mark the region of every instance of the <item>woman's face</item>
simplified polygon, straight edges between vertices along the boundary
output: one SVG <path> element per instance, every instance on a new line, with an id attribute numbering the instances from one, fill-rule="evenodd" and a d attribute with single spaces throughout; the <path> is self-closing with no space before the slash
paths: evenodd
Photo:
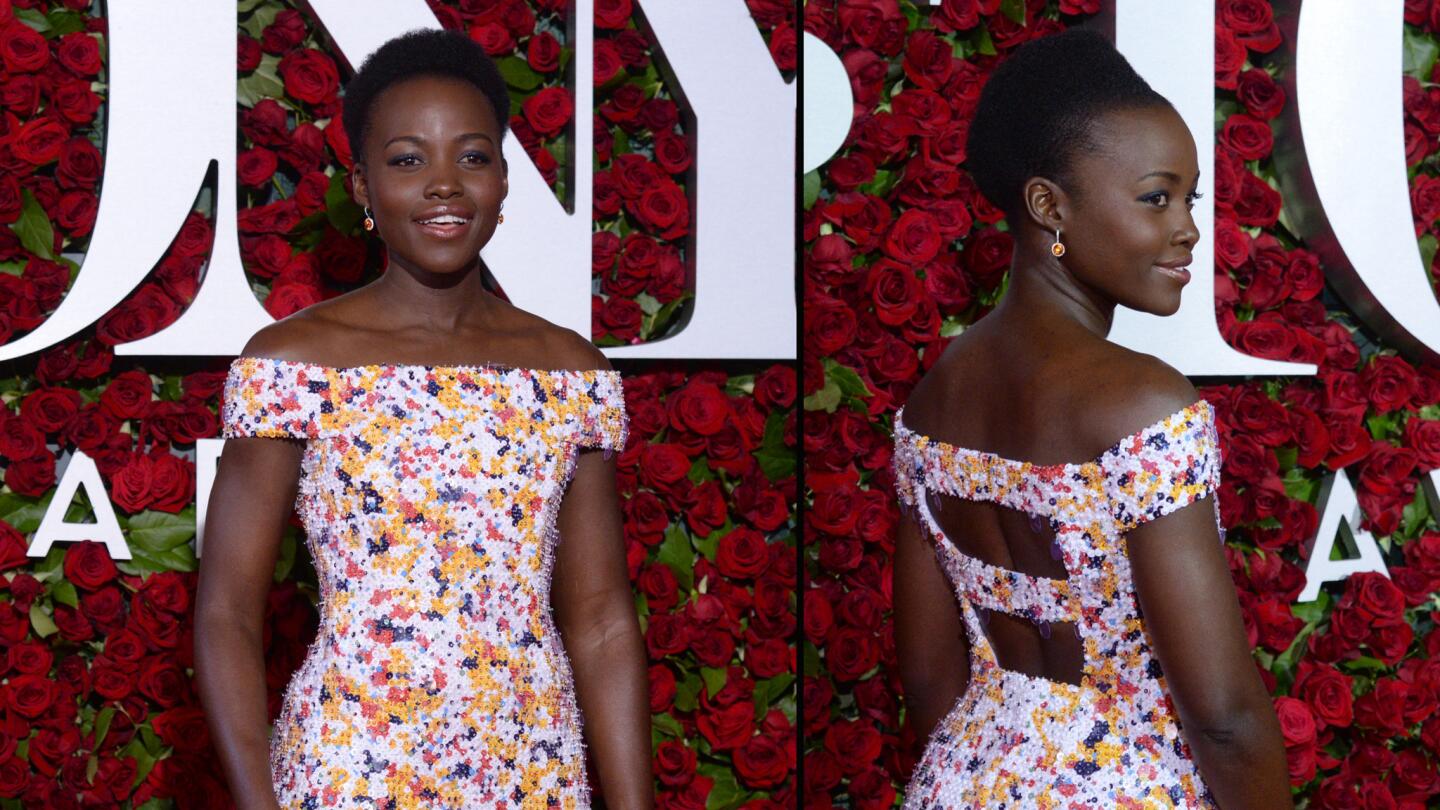
<path id="1" fill-rule="evenodd" d="M 1076 157 L 1072 182 L 1079 194 L 1070 195 L 1063 211 L 1062 238 L 1067 250 L 1062 262 L 1080 280 L 1114 303 L 1161 316 L 1176 313 L 1191 272 L 1179 268 L 1189 264 L 1199 236 L 1191 211 L 1199 175 L 1195 142 L 1179 115 L 1167 106 L 1110 112 L 1096 122 L 1092 137 L 1099 148 Z"/>
<path id="2" fill-rule="evenodd" d="M 369 206 L 391 261 L 413 269 L 444 274 L 462 271 L 476 262 L 478 253 L 494 234 L 501 205 L 508 191 L 499 123 L 487 97 L 469 82 L 449 77 L 419 76 L 388 86 L 374 101 L 364 145 L 365 162 L 353 179 L 356 202 Z"/>

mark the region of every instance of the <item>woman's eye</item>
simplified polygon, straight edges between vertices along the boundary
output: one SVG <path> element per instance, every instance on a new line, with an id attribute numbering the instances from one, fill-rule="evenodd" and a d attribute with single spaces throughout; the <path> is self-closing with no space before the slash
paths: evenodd
<path id="1" fill-rule="evenodd" d="M 1164 191 L 1151 194 L 1144 198 L 1146 201 L 1161 207 L 1168 205 L 1169 197 L 1168 192 L 1162 192 Z"/>
<path id="2" fill-rule="evenodd" d="M 1188 206 L 1193 209 L 1196 202 L 1204 196 L 1204 193 L 1192 192 L 1186 196 L 1186 201 Z"/>
<path id="3" fill-rule="evenodd" d="M 475 152 L 469 152 L 464 155 L 464 159 L 475 159 L 475 162 L 482 164 L 487 164 L 491 162 L 489 156 L 483 153 Z"/>
<path id="4" fill-rule="evenodd" d="M 388 164 L 393 166 L 412 165 L 406 161 L 416 161 L 417 159 L 412 155 L 403 155 L 393 158 Z"/>

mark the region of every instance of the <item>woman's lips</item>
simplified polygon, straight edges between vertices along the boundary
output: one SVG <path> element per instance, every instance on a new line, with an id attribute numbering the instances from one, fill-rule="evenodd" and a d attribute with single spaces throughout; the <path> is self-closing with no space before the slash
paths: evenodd
<path id="1" fill-rule="evenodd" d="M 1185 267 L 1173 268 L 1156 265 L 1154 269 L 1177 280 L 1183 285 L 1189 282 L 1191 278 L 1191 272 Z"/>
<path id="2" fill-rule="evenodd" d="M 454 238 L 462 234 L 474 220 L 461 223 L 443 224 L 429 224 L 421 222 L 416 223 L 422 232 L 435 238 L 444 239 Z"/>

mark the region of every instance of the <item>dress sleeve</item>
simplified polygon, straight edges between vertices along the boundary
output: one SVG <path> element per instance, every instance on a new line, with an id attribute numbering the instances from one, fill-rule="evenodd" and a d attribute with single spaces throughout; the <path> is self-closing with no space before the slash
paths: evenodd
<path id="1" fill-rule="evenodd" d="M 602 369 L 581 373 L 580 383 L 573 395 L 579 397 L 577 412 L 578 424 L 575 433 L 576 443 L 582 446 L 602 448 L 618 452 L 624 450 L 628 436 L 628 419 L 625 407 L 622 379 L 618 371 Z"/>
<path id="2" fill-rule="evenodd" d="M 1115 525 L 1122 532 L 1175 511 L 1214 492 L 1220 483 L 1221 457 L 1213 413 L 1208 403 L 1202 399 L 1123 439 L 1101 456 L 1105 487 Z"/>
<path id="3" fill-rule="evenodd" d="M 309 439 L 320 436 L 320 415 L 331 410 L 330 383 L 319 367 L 304 363 L 265 358 L 241 356 L 232 362 L 224 386 L 221 413 L 222 438 L 260 437 Z"/>

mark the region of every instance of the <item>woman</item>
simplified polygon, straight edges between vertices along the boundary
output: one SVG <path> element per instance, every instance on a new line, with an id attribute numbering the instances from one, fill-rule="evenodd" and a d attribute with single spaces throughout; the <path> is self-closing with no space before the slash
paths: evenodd
<path id="1" fill-rule="evenodd" d="M 346 89 L 343 117 L 355 160 L 352 193 L 388 250 L 389 267 L 379 280 L 263 328 L 249 341 L 227 377 L 222 415 L 225 451 L 212 492 L 197 604 L 196 663 L 199 688 L 233 795 L 240 807 L 585 807 L 590 802 L 580 721 L 610 808 L 651 807 L 646 660 L 625 566 L 612 451 L 624 447 L 626 424 L 619 376 L 588 340 L 516 308 L 483 290 L 478 253 L 498 227 L 508 182 L 501 150 L 510 103 L 503 79 L 479 46 L 460 34 L 418 30 L 391 41 L 367 59 Z M 322 589 L 318 637 L 290 685 L 268 746 L 261 623 L 281 532 L 293 503 L 303 520 Z"/>
<path id="2" fill-rule="evenodd" d="M 1212 410 L 1183 375 L 1154 357 L 1106 341 L 1116 305 L 1164 316 L 1177 312 L 1198 233 L 1189 209 L 1198 196 L 1196 146 L 1178 113 L 1098 34 L 1074 30 L 1026 44 L 997 69 L 985 87 L 970 130 L 967 162 L 984 196 L 1005 211 L 1015 245 L 1008 289 L 997 308 L 954 340 L 915 389 L 895 425 L 897 489 L 908 512 L 897 542 L 894 576 L 897 644 L 909 718 L 919 739 L 929 739 L 906 793 L 906 807 L 1167 807 L 1290 808 L 1285 756 L 1276 716 L 1253 662 L 1223 550 L 1216 497 L 1221 461 Z"/>

